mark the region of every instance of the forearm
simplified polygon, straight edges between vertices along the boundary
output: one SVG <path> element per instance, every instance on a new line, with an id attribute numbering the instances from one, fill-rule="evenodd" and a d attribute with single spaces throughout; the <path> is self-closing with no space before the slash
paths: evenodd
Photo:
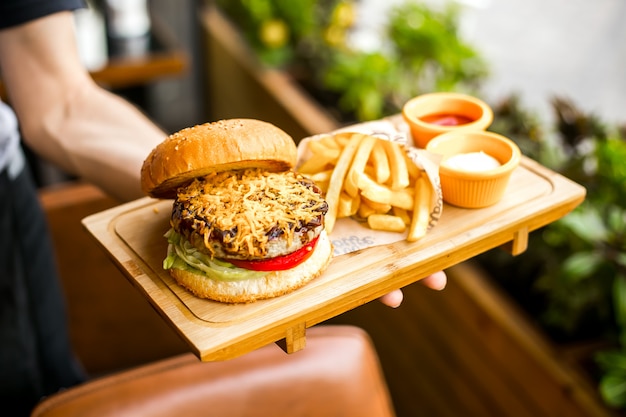
<path id="1" fill-rule="evenodd" d="M 38 152 L 37 146 L 44 141 L 52 141 L 59 144 L 64 148 L 63 157 L 55 162 L 69 172 L 97 185 L 111 195 L 124 201 L 131 200 L 142 196 L 140 188 L 140 169 L 143 161 L 154 147 L 165 138 L 166 134 L 158 128 L 136 108 L 119 97 L 96 87 L 86 87 L 75 95 L 67 102 L 65 116 L 55 129 L 45 129 L 38 133 L 43 136 L 34 141 L 26 137 L 26 141 Z"/>
<path id="2" fill-rule="evenodd" d="M 0 32 L 0 60 L 3 78 L 6 84 L 10 99 L 19 119 L 24 139 L 36 152 L 68 172 L 79 176 L 99 186 L 115 197 L 126 200 L 140 196 L 139 175 L 141 164 L 152 148 L 164 138 L 165 134 L 129 103 L 95 85 L 80 62 L 75 46 L 72 17 L 71 13 L 59 13 L 22 26 Z"/>

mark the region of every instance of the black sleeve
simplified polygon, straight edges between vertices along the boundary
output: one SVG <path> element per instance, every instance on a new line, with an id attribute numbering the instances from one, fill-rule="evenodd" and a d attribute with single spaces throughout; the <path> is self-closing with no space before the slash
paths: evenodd
<path id="1" fill-rule="evenodd" d="M 19 25 L 44 16 L 61 11 L 70 10 L 74 10 L 85 6 L 84 0 L 2 0 L 0 3 L 0 30 L 9 27 Z"/>

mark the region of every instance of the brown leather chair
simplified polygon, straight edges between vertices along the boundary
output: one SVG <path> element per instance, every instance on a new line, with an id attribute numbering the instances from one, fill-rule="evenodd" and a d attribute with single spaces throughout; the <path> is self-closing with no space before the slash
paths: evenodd
<path id="1" fill-rule="evenodd" d="M 234 359 L 221 362 L 200 362 L 193 354 L 184 354 L 136 368 L 96 379 L 44 399 L 33 412 L 33 417 L 110 416 L 121 417 L 186 416 L 253 417 L 280 416 L 301 417 L 394 417 L 394 410 L 375 349 L 368 335 L 360 328 L 343 325 L 311 327 L 307 332 L 306 349 L 287 355 L 277 345 L 270 345 Z"/>

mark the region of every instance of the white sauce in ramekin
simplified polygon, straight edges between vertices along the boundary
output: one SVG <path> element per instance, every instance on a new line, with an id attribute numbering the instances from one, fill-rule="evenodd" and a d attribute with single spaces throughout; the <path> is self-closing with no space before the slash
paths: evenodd
<path id="1" fill-rule="evenodd" d="M 448 158 L 441 163 L 447 167 L 447 168 L 462 171 L 477 172 L 489 170 L 502 166 L 498 160 L 482 151 L 479 152 L 473 152 L 454 155 Z"/>

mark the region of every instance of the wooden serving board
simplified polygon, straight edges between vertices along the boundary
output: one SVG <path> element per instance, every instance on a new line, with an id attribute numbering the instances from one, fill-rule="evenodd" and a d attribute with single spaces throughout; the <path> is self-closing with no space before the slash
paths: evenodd
<path id="1" fill-rule="evenodd" d="M 294 352 L 305 346 L 307 328 L 375 299 L 394 289 L 400 288 L 496 247 L 503 246 L 515 256 L 526 249 L 528 233 L 566 215 L 584 200 L 585 191 L 583 187 L 523 156 L 522 164 L 514 171 L 504 197 L 497 205 L 481 209 L 464 209 L 445 205 L 439 222 L 418 242 L 399 241 L 388 245 L 373 247 L 335 257 L 323 275 L 295 292 L 277 298 L 239 305 L 225 304 L 197 298 L 176 284 L 162 266 L 168 244 L 163 236 L 169 226 L 172 201 L 144 198 L 87 217 L 82 222 L 129 279 L 187 342 L 202 361 L 230 359 L 273 342 L 279 342 L 287 352 Z"/>

